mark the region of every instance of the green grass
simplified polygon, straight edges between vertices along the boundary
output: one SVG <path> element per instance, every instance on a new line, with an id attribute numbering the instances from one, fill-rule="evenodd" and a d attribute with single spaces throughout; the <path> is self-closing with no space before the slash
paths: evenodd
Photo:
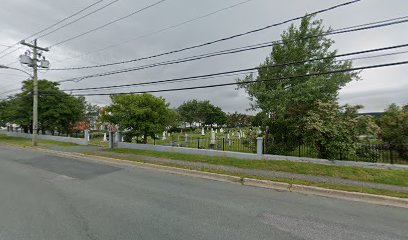
<path id="1" fill-rule="evenodd" d="M 408 170 L 400 170 L 380 169 L 357 167 L 335 166 L 311 163 L 305 163 L 281 160 L 277 161 L 259 160 L 249 160 L 226 157 L 214 157 L 199 155 L 194 155 L 175 153 L 142 150 L 128 149 L 107 149 L 106 151 L 117 153 L 130 154 L 163 158 L 193 162 L 199 162 L 220 165 L 230 166 L 247 169 L 254 169 L 278 171 L 293 173 L 333 177 L 353 180 L 404 186 L 408 186 Z"/>
<path id="2" fill-rule="evenodd" d="M 0 134 L 0 143 L 13 144 L 21 146 L 31 146 L 32 140 L 27 138 L 16 137 L 12 137 Z M 77 144 L 73 143 L 61 142 L 49 140 L 38 140 L 38 142 L 39 144 L 50 145 L 60 146 L 65 147 L 78 146 Z"/>
<path id="3" fill-rule="evenodd" d="M 92 145 L 99 146 L 108 147 L 109 143 L 110 142 L 106 141 L 104 143 L 103 138 L 104 137 L 99 137 L 101 138 L 90 138 L 89 140 L 89 144 Z"/>
<path id="4" fill-rule="evenodd" d="M 157 165 L 168 166 L 186 169 L 197 170 L 207 172 L 223 174 L 227 175 L 236 176 L 243 178 L 249 178 L 274 181 L 295 184 L 320 187 L 329 189 L 340 190 L 351 192 L 356 192 L 373 194 L 404 198 L 408 198 L 408 192 L 403 192 L 390 190 L 378 189 L 362 187 L 346 185 L 339 184 L 325 183 L 319 183 L 308 181 L 295 179 L 283 178 L 263 177 L 252 175 L 236 173 L 215 169 L 209 168 L 205 168 L 190 166 L 186 166 L 178 164 L 172 163 L 153 163 Z M 114 156 L 114 158 L 122 160 L 126 160 L 140 162 L 147 162 L 136 158 L 138 156 L 130 157 L 118 156 Z M 104 156 L 113 157 L 105 153 L 96 153 L 84 153 L 89 155 Z"/>

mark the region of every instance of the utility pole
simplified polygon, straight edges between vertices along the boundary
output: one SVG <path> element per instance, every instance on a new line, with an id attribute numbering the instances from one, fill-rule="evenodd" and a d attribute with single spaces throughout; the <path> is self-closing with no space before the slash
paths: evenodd
<path id="1" fill-rule="evenodd" d="M 47 48 L 42 48 L 37 46 L 37 39 L 35 39 L 33 44 L 27 43 L 23 40 L 19 43 L 21 44 L 30 47 L 32 50 L 32 54 L 31 63 L 26 63 L 28 66 L 33 68 L 33 121 L 32 144 L 33 146 L 37 146 L 38 123 L 38 66 L 38 50 L 46 51 L 46 52 L 50 50 Z M 24 63 L 26 62 L 21 61 L 22 57 L 20 55 L 20 60 L 23 64 Z M 47 68 L 49 63 L 45 63 Z M 46 61 L 45 58 L 44 61 Z"/>

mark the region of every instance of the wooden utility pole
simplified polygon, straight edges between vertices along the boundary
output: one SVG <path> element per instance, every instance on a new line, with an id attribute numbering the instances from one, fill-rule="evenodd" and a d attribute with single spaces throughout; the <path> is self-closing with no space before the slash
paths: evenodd
<path id="1" fill-rule="evenodd" d="M 49 50 L 48 48 L 42 48 L 37 46 L 37 39 L 34 39 L 34 44 L 26 43 L 24 40 L 19 43 L 21 44 L 30 47 L 32 50 L 33 55 L 32 56 L 32 63 L 30 67 L 34 68 L 33 69 L 33 124 L 32 141 L 32 145 L 35 146 L 37 145 L 38 123 L 38 70 L 38 50 L 46 51 L 50 51 Z"/>

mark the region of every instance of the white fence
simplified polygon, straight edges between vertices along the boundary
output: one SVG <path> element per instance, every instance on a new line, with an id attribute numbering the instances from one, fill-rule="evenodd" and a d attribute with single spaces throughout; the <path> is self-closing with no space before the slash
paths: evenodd
<path id="1" fill-rule="evenodd" d="M 37 135 L 37 139 L 46 140 L 50 140 L 54 141 L 63 142 L 72 143 L 80 145 L 88 145 L 88 142 L 86 138 L 77 138 L 67 137 L 48 135 Z M 23 133 L 15 132 L 0 131 L 0 134 L 4 134 L 8 136 L 17 137 L 28 138 L 32 138 L 32 134 Z"/>
<path id="2" fill-rule="evenodd" d="M 401 169 L 408 170 L 408 165 L 393 164 L 381 163 L 359 162 L 352 161 L 334 160 L 321 159 L 302 157 L 285 156 L 279 155 L 260 154 L 246 153 L 226 151 L 212 150 L 181 147 L 165 146 L 161 145 L 141 144 L 121 142 L 117 142 L 117 148 L 125 148 L 141 150 L 150 150 L 164 152 L 171 152 L 187 154 L 193 154 L 209 156 L 231 157 L 234 158 L 254 160 L 284 160 L 298 162 L 305 162 L 323 164 L 328 165 L 345 166 L 368 167 L 374 168 L 393 169 Z"/>

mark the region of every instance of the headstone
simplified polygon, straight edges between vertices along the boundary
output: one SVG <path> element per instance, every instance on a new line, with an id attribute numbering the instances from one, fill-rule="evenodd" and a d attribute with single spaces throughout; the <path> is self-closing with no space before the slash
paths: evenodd
<path id="1" fill-rule="evenodd" d="M 218 133 L 218 129 L 215 129 L 215 133 Z"/>
<path id="2" fill-rule="evenodd" d="M 104 133 L 103 140 L 103 142 L 106 142 L 107 140 L 107 135 L 108 134 Z"/>
<path id="3" fill-rule="evenodd" d="M 203 136 L 205 136 L 205 132 L 203 127 L 202 129 L 201 134 Z"/>
<path id="4" fill-rule="evenodd" d="M 215 143 L 215 133 L 213 130 L 211 133 L 211 144 L 214 145 Z"/>
<path id="5" fill-rule="evenodd" d="M 163 131 L 162 138 L 162 140 L 166 140 L 166 131 Z"/>
<path id="6" fill-rule="evenodd" d="M 262 133 L 261 129 L 258 128 L 257 133 L 259 137 Z"/>
<path id="7" fill-rule="evenodd" d="M 223 133 L 224 131 L 224 129 L 222 127 L 220 130 L 220 133 Z"/>
<path id="8" fill-rule="evenodd" d="M 188 142 L 188 134 L 186 132 L 185 137 L 185 142 Z"/>
<path id="9" fill-rule="evenodd" d="M 242 132 L 242 138 L 245 138 L 245 132 Z"/>
<path id="10" fill-rule="evenodd" d="M 240 132 L 237 132 L 236 137 L 239 139 L 241 139 L 241 135 Z"/>

